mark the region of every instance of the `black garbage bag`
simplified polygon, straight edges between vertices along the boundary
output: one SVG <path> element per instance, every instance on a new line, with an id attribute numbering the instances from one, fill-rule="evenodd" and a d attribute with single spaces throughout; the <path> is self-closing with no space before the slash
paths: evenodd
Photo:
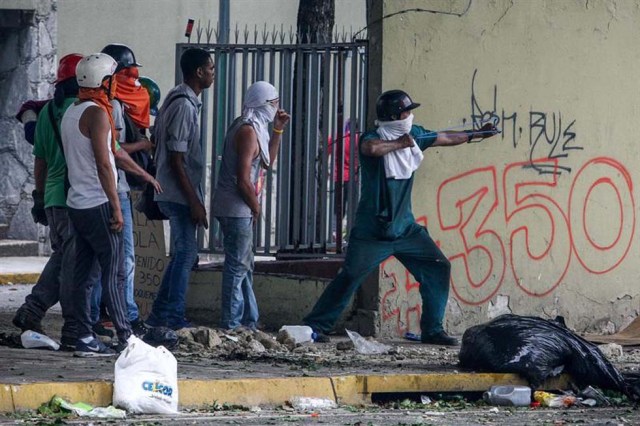
<path id="1" fill-rule="evenodd" d="M 173 349 L 177 346 L 178 342 L 178 336 L 175 331 L 169 328 L 165 327 L 152 327 L 145 333 L 142 339 L 144 342 L 154 347 L 163 346 L 169 350 Z"/>
<path id="2" fill-rule="evenodd" d="M 535 390 L 547 379 L 565 371 L 580 388 L 591 386 L 618 391 L 633 397 L 634 392 L 617 370 L 595 345 L 583 339 L 566 328 L 562 319 L 546 320 L 541 318 L 507 314 L 498 317 L 487 323 L 471 327 L 465 331 L 459 356 L 460 367 L 483 371 L 519 374 L 527 380 Z"/>

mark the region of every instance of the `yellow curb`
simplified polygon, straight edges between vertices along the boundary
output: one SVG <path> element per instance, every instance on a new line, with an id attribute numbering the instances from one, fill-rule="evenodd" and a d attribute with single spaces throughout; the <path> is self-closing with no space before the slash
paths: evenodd
<path id="1" fill-rule="evenodd" d="M 183 380 L 179 382 L 179 399 L 181 407 L 200 407 L 213 404 L 215 402 L 247 406 L 264 405 L 277 405 L 282 404 L 296 396 L 322 398 L 336 400 L 330 378 L 316 377 L 303 377 L 299 378 L 236 379 L 222 380 Z"/>
<path id="2" fill-rule="evenodd" d="M 504 385 L 527 385 L 526 380 L 515 374 L 499 373 L 447 373 L 441 374 L 433 373 L 431 374 L 391 375 L 369 376 L 363 376 L 362 390 L 365 395 L 370 395 L 374 393 L 415 392 L 471 392 L 484 391 L 497 384 Z M 547 381 L 541 388 L 545 389 L 566 389 L 569 383 L 569 376 L 563 375 L 555 379 Z"/>
<path id="3" fill-rule="evenodd" d="M 8 385 L 11 389 L 13 401 L 13 411 L 15 411 L 38 408 L 41 404 L 50 400 L 54 395 L 58 395 L 69 401 L 76 402 L 83 401 L 95 406 L 107 406 L 111 404 L 113 391 L 112 383 L 100 381 L 94 382 L 50 382 L 34 383 L 19 385 Z"/>
<path id="4" fill-rule="evenodd" d="M 331 378 L 333 384 L 336 397 L 336 402 L 341 405 L 360 405 L 367 404 L 371 402 L 369 395 L 365 395 L 363 386 L 362 385 L 364 381 L 362 377 L 358 376 L 337 376 Z"/>
<path id="5" fill-rule="evenodd" d="M 290 401 L 292 397 L 309 397 L 329 399 L 343 405 L 359 405 L 371 403 L 371 395 L 375 393 L 420 392 L 475 392 L 487 390 L 493 385 L 526 384 L 525 380 L 514 374 L 482 373 L 429 373 L 425 374 L 337 376 L 329 377 L 266 378 L 244 379 L 196 380 L 187 379 L 179 381 L 179 403 L 181 408 L 205 408 L 215 403 L 247 406 L 266 405 L 280 405 Z M 109 382 L 95 381 L 93 382 L 47 382 L 16 385 L 12 384 L 0 384 L 0 412 L 10 412 L 29 409 L 35 409 L 57 395 L 73 402 L 82 401 L 95 406 L 106 406 L 112 403 L 113 384 Z M 541 388 L 550 390 L 568 388 L 569 378 L 566 374 L 546 382 Z"/>
<path id="6" fill-rule="evenodd" d="M 9 273 L 5 274 L 0 274 L 0 285 L 21 284 L 31 284 L 36 283 L 40 276 L 40 273 Z"/>
<path id="7" fill-rule="evenodd" d="M 10 385 L 0 385 L 0 413 L 5 412 L 14 412 L 14 407 L 12 393 Z"/>

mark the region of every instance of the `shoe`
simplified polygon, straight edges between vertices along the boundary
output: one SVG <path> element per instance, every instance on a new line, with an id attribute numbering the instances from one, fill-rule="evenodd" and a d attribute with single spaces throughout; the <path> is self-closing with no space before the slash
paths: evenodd
<path id="1" fill-rule="evenodd" d="M 314 342 L 319 343 L 330 343 L 331 340 L 329 336 L 321 332 L 316 331 L 315 334 L 316 335 L 314 341 Z"/>
<path id="2" fill-rule="evenodd" d="M 112 349 L 103 344 L 98 338 L 94 338 L 88 343 L 84 343 L 82 340 L 78 339 L 75 349 L 74 356 L 77 357 L 89 358 L 90 357 L 108 357 L 116 355 L 116 352 Z"/>
<path id="3" fill-rule="evenodd" d="M 147 317 L 147 318 L 145 322 L 146 325 L 150 327 L 166 327 L 167 325 L 165 320 L 162 320 L 157 317 L 152 313 Z"/>
<path id="4" fill-rule="evenodd" d="M 119 354 L 127 348 L 127 343 L 125 340 L 124 342 L 119 340 L 116 344 L 111 346 L 111 349 L 115 351 L 115 353 Z"/>
<path id="5" fill-rule="evenodd" d="M 421 339 L 421 343 L 428 344 L 444 346 L 459 346 L 459 342 L 456 338 L 449 336 L 445 331 L 441 331 L 436 333 L 430 334 L 422 334 Z"/>
<path id="6" fill-rule="evenodd" d="M 184 320 L 179 321 L 176 323 L 169 323 L 167 327 L 175 331 L 185 328 L 192 328 L 193 326 L 191 322 L 186 319 L 182 319 Z"/>
<path id="7" fill-rule="evenodd" d="M 92 330 L 96 335 L 111 338 L 114 336 L 114 332 L 112 330 L 108 329 L 100 322 L 98 322 L 92 326 Z"/>
<path id="8" fill-rule="evenodd" d="M 60 345 L 60 349 L 59 350 L 63 352 L 75 352 L 76 340 L 75 338 L 69 338 L 64 336 L 62 337 L 61 338 Z"/>
<path id="9" fill-rule="evenodd" d="M 41 320 L 36 318 L 31 314 L 27 311 L 23 309 L 19 309 L 11 322 L 23 332 L 27 330 L 31 330 L 40 334 L 46 334 L 43 329 L 41 324 Z"/>
<path id="10" fill-rule="evenodd" d="M 141 338 L 145 336 L 149 330 L 149 329 L 145 323 L 142 319 L 138 317 L 138 318 L 130 322 L 132 330 L 132 331 L 135 336 Z"/>

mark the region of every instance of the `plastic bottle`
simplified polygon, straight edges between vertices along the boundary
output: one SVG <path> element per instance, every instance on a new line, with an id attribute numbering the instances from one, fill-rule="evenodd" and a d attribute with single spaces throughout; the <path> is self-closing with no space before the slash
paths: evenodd
<path id="1" fill-rule="evenodd" d="M 49 337 L 31 330 L 26 330 L 21 336 L 21 342 L 23 347 L 27 349 L 32 348 L 46 348 L 54 350 L 59 350 L 60 345 Z"/>
<path id="2" fill-rule="evenodd" d="M 315 341 L 317 336 L 311 327 L 307 326 L 295 325 L 286 325 L 281 327 L 280 332 L 286 332 L 296 343 L 300 343 L 311 342 Z"/>
<path id="3" fill-rule="evenodd" d="M 496 386 L 492 386 L 489 391 L 486 391 L 483 395 L 484 401 L 491 405 L 524 407 L 531 405 L 531 388 L 526 386 L 512 385 L 500 385 Z"/>

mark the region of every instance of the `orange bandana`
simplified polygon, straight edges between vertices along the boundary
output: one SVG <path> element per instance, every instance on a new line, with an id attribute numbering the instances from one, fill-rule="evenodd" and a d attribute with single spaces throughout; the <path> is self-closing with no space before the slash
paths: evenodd
<path id="1" fill-rule="evenodd" d="M 116 154 L 116 131 L 112 113 L 113 106 L 109 103 L 117 89 L 117 85 L 116 80 L 112 79 L 111 88 L 111 92 L 109 93 L 108 84 L 109 86 L 109 80 L 103 82 L 102 86 L 97 88 L 88 88 L 80 87 L 78 95 L 78 99 L 82 101 L 87 100 L 93 101 L 95 103 L 107 113 L 111 129 L 112 140 L 111 141 L 111 148 L 113 153 Z"/>
<path id="2" fill-rule="evenodd" d="M 141 86 L 138 80 L 139 74 L 137 67 L 128 67 L 115 74 L 118 84 L 115 98 L 123 102 L 124 106 L 126 112 L 136 125 L 138 127 L 142 129 L 147 129 L 150 125 L 150 98 L 147 90 Z"/>

